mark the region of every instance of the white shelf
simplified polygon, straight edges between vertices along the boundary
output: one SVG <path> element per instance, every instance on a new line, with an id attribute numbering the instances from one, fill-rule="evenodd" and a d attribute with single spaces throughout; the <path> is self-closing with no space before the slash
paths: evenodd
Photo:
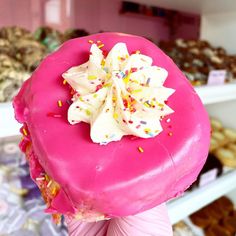
<path id="1" fill-rule="evenodd" d="M 187 12 L 200 14 L 207 13 L 214 13 L 231 12 L 236 10 L 236 1 L 234 0 L 226 0 L 228 1 L 217 0 L 211 1 L 213 0 L 187 0 L 189 1 L 183 0 L 174 0 L 176 1 L 170 0 L 130 0 L 133 2 L 142 3 L 142 4 L 154 6 L 161 7 L 173 10 L 178 10 L 183 12 Z"/>
<path id="2" fill-rule="evenodd" d="M 8 102 L 10 103 L 0 103 L 0 138 L 10 136 L 20 135 L 19 130 L 21 126 L 15 119 L 14 115 L 14 111 L 12 105 L 12 103 Z"/>
<path id="3" fill-rule="evenodd" d="M 236 85 L 234 82 L 233 84 L 229 84 L 214 86 L 205 86 L 195 87 L 195 90 L 200 97 L 204 105 L 212 104 L 222 102 L 234 100 L 236 100 Z"/>
<path id="4" fill-rule="evenodd" d="M 169 202 L 167 204 L 169 216 L 172 224 L 176 223 L 181 220 L 210 203 L 215 200 L 224 195 L 236 189 L 236 169 L 223 175 L 216 180 L 203 187 L 197 189 L 190 192 L 186 192 L 183 196 Z"/>

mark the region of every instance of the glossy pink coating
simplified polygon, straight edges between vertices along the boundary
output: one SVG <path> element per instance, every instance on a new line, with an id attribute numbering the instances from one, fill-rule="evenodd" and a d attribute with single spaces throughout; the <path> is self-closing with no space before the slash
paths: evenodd
<path id="1" fill-rule="evenodd" d="M 71 40 L 65 43 L 54 53 L 46 57 L 30 79 L 26 81 L 14 101 L 16 118 L 19 122 L 27 124 L 31 137 L 35 157 L 50 176 L 61 185 L 61 190 L 52 203 L 51 210 L 63 213 L 73 213 L 80 208 L 89 209 L 93 211 L 102 213 L 109 217 L 114 217 L 132 215 L 147 210 L 183 193 L 196 178 L 204 164 L 208 153 L 210 134 L 210 128 L 208 116 L 198 96 L 185 77 L 170 58 L 163 53 L 156 45 L 141 37 L 118 33 L 102 33 Z M 175 112 L 162 120 L 164 130 L 158 137 L 146 139 L 124 136 L 121 141 L 112 142 L 107 145 L 101 145 L 93 143 L 90 138 L 88 124 L 82 123 L 75 125 L 70 125 L 67 120 L 67 112 L 69 105 L 67 101 L 71 99 L 70 89 L 63 84 L 62 73 L 72 67 L 88 61 L 90 46 L 89 40 L 100 41 L 105 45 L 102 49 L 108 51 L 118 42 L 125 42 L 130 53 L 140 49 L 142 54 L 147 55 L 153 58 L 153 64 L 165 68 L 168 72 L 168 77 L 164 85 L 177 91 L 168 100 L 168 104 Z M 51 117 L 46 115 L 50 113 L 58 114 L 63 117 Z M 62 108 L 57 105 L 57 100 L 62 100 Z M 143 147 L 144 153 L 139 152 L 137 147 Z M 35 171 L 32 165 L 31 172 Z"/>

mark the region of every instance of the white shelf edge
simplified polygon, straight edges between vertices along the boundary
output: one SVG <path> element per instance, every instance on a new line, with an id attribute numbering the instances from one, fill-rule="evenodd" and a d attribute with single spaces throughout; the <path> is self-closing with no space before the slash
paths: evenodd
<path id="1" fill-rule="evenodd" d="M 167 203 L 168 212 L 170 219 L 171 223 L 174 224 L 181 220 L 215 200 L 224 195 L 236 189 L 236 169 L 223 175 L 216 180 L 203 187 L 197 189 L 190 192 L 186 192 L 183 196 L 171 201 Z"/>
<path id="2" fill-rule="evenodd" d="M 204 105 L 212 104 L 222 102 L 234 100 L 236 100 L 236 83 L 233 83 L 229 84 L 213 86 L 204 86 L 196 87 L 194 88 L 197 93 L 201 99 Z"/>
<path id="3" fill-rule="evenodd" d="M 7 102 L 9 103 L 0 103 L 0 138 L 6 137 L 19 135 L 20 134 L 19 130 L 21 126 L 15 119 L 14 114 L 14 110 L 11 102 Z"/>

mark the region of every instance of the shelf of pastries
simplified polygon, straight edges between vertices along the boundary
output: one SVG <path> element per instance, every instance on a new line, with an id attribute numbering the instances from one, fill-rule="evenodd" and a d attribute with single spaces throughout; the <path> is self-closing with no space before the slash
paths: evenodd
<path id="1" fill-rule="evenodd" d="M 232 191 L 236 188 L 235 184 L 236 182 L 236 169 L 221 176 L 214 181 L 202 187 L 200 187 L 192 191 L 187 192 L 181 197 L 177 199 L 171 201 L 167 204 L 169 216 L 172 224 L 174 224 L 200 209 L 213 201 L 218 198 Z"/>
<path id="2" fill-rule="evenodd" d="M 56 225 L 52 220 L 50 215 L 45 213 L 46 206 L 42 198 L 39 190 L 36 184 L 32 180 L 30 176 L 29 169 L 26 159 L 23 153 L 20 151 L 18 146 L 20 139 L 19 137 L 9 137 L 5 138 L 0 138 L 0 236 L 10 236 L 43 235 L 68 236 L 67 230 L 63 220 L 60 224 Z"/>
<path id="3" fill-rule="evenodd" d="M 35 32 L 31 32 L 25 29 L 20 27 L 15 26 L 13 27 L 4 27 L 0 28 L 0 103 L 10 102 L 17 92 L 25 80 L 28 79 L 31 74 L 37 67 L 45 56 L 54 51 L 66 40 L 87 35 L 89 35 L 87 31 L 79 29 L 68 29 L 63 33 L 59 32 L 59 31 L 49 27 L 38 27 Z"/>
<path id="4" fill-rule="evenodd" d="M 236 130 L 231 129 L 223 127 L 222 123 L 218 120 L 212 118 L 211 121 L 212 133 L 211 138 L 211 142 L 209 154 L 206 162 L 197 179 L 183 196 L 178 198 L 171 201 L 167 203 L 170 218 L 172 223 L 173 224 L 181 220 L 222 196 L 231 192 L 236 189 Z"/>
<path id="5" fill-rule="evenodd" d="M 222 196 L 210 204 L 204 207 L 196 212 L 192 214 L 187 218 L 177 223 L 173 226 L 174 236 L 235 236 L 236 232 L 236 208 L 233 200 L 228 196 Z"/>
<path id="6" fill-rule="evenodd" d="M 161 41 L 159 45 L 162 50 L 173 59 L 178 66 L 183 72 L 192 84 L 192 85 L 197 86 L 207 84 L 208 77 L 209 73 L 213 70 L 226 70 L 226 82 L 235 82 L 236 76 L 236 55 L 229 55 L 224 48 L 220 47 L 213 47 L 208 41 L 204 40 L 192 40 L 176 39 L 178 40 L 166 41 Z"/>
<path id="7" fill-rule="evenodd" d="M 227 127 L 223 127 L 222 123 L 218 120 L 213 118 L 211 119 L 211 123 L 212 131 L 211 136 L 210 153 L 214 154 L 219 161 L 226 167 L 232 168 L 236 168 L 236 130 Z"/>
<path id="8" fill-rule="evenodd" d="M 65 41 L 76 37 L 80 37 L 88 35 L 87 31 L 80 29 L 68 29 L 63 33 L 50 27 L 43 26 L 37 28 L 35 32 L 31 32 L 21 27 L 13 26 L 15 27 L 4 27 L 0 28 L 0 115 L 1 113 L 0 122 L 0 138 L 3 137 L 18 135 L 20 126 L 15 120 L 13 108 L 11 102 L 14 97 L 25 80 L 29 78 L 31 74 L 39 64 L 44 57 L 55 50 Z"/>

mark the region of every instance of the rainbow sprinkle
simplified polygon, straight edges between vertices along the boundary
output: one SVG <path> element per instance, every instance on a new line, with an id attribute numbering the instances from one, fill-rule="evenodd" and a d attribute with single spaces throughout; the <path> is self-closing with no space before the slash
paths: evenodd
<path id="1" fill-rule="evenodd" d="M 26 129 L 24 127 L 22 130 L 24 135 L 27 136 L 28 134 Z"/>
<path id="2" fill-rule="evenodd" d="M 52 180 L 50 180 L 47 185 L 48 189 L 52 183 Z"/>
<path id="3" fill-rule="evenodd" d="M 37 176 L 36 181 L 41 181 L 45 180 L 45 177 L 38 177 Z"/>
<path id="4" fill-rule="evenodd" d="M 142 153 L 144 152 L 144 149 L 143 148 L 139 146 L 138 149 L 139 152 Z"/>
<path id="5" fill-rule="evenodd" d="M 103 45 L 105 44 L 102 44 L 98 45 L 98 47 L 99 49 L 105 46 Z"/>
<path id="6" fill-rule="evenodd" d="M 94 75 L 89 75 L 88 78 L 90 80 L 95 80 L 97 77 Z"/>
<path id="7" fill-rule="evenodd" d="M 62 107 L 62 101 L 61 100 L 57 100 L 59 101 L 57 102 L 59 107 Z"/>
<path id="8" fill-rule="evenodd" d="M 91 111 L 87 109 L 85 110 L 86 114 L 86 115 L 90 116 L 91 115 Z"/>
<path id="9" fill-rule="evenodd" d="M 66 85 L 67 82 L 64 78 L 63 83 L 63 85 Z"/>
<path id="10" fill-rule="evenodd" d="M 47 114 L 48 117 L 60 118 L 63 117 L 59 114 L 57 114 L 50 112 L 48 113 Z"/>

